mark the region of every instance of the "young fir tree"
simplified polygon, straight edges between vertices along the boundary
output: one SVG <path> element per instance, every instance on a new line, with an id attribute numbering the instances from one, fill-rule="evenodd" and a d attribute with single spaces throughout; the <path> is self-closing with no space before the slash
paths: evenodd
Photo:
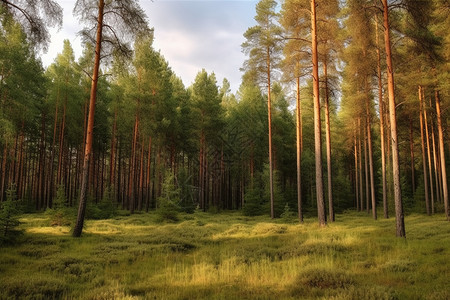
<path id="1" fill-rule="evenodd" d="M 16 228 L 20 225 L 19 216 L 22 213 L 18 207 L 18 203 L 17 199 L 16 189 L 15 185 L 11 185 L 9 189 L 6 192 L 6 201 L 2 202 L 0 206 L 0 242 L 9 242 L 13 240 L 16 236 L 17 232 Z"/>

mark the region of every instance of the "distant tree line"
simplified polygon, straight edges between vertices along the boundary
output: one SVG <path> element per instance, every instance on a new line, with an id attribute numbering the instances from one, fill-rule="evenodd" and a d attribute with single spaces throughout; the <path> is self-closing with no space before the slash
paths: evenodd
<path id="1" fill-rule="evenodd" d="M 403 208 L 431 214 L 443 211 L 449 219 L 447 177 L 450 146 L 448 135 L 449 55 L 449 7 L 445 0 L 423 1 L 405 0 L 392 3 L 362 0 L 334 1 L 287 0 L 280 6 L 273 0 L 261 0 L 256 7 L 256 25 L 247 30 L 242 48 L 248 57 L 243 67 L 242 83 L 237 94 L 231 93 L 229 80 L 218 83 L 214 73 L 200 70 L 192 86 L 185 87 L 162 54 L 153 48 L 153 31 L 148 29 L 145 16 L 134 1 L 124 1 L 123 8 L 99 1 L 77 1 L 76 14 L 95 21 L 89 29 L 102 24 L 105 31 L 100 35 L 104 48 L 98 48 L 98 31 L 85 32 L 84 54 L 76 61 L 70 41 L 65 40 L 63 49 L 46 70 L 37 56 L 39 45 L 45 45 L 46 34 L 37 37 L 27 24 L 30 19 L 8 1 L 0 1 L 0 200 L 5 202 L 7 189 L 14 184 L 17 197 L 34 210 L 51 209 L 58 189 L 63 189 L 69 206 L 82 202 L 98 203 L 107 196 L 116 205 L 131 212 L 158 209 L 159 199 L 168 198 L 168 188 L 177 190 L 177 209 L 187 211 L 204 210 L 242 209 L 248 215 L 263 214 L 278 218 L 287 207 L 298 212 L 299 218 L 317 213 L 321 224 L 334 220 L 335 213 L 351 208 L 366 212 L 377 218 L 377 206 L 383 207 L 384 218 L 394 213 L 399 223 L 403 220 Z M 113 10 L 123 17 L 123 24 L 92 18 Z M 120 40 L 115 29 L 140 28 L 132 41 Z M 397 236 L 404 236 L 404 225 L 397 223 Z M 58 11 L 53 1 L 45 1 L 49 8 Z M 95 117 L 90 121 L 90 110 L 95 107 Z M 86 147 L 90 133 L 92 151 Z M 140 17 L 141 23 L 126 13 Z M 97 11 L 103 3 L 105 11 Z"/>

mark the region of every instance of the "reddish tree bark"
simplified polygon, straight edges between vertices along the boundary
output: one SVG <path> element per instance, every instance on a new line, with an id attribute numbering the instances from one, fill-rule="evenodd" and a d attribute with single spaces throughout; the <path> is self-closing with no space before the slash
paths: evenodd
<path id="1" fill-rule="evenodd" d="M 396 117 L 396 109 L 394 87 L 394 73 L 392 60 L 390 36 L 390 29 L 388 7 L 387 0 L 382 0 L 383 8 L 384 33 L 385 39 L 386 61 L 387 66 L 388 82 L 389 110 L 391 133 L 392 159 L 393 169 L 394 193 L 396 220 L 396 237 L 406 237 L 404 219 L 402 196 L 400 182 L 399 157 L 398 148 L 397 122 Z"/>
<path id="2" fill-rule="evenodd" d="M 92 79 L 89 105 L 88 126 L 87 125 L 86 143 L 84 156 L 83 171 L 78 212 L 77 220 L 73 232 L 73 237 L 80 237 L 82 232 L 84 221 L 86 206 L 88 182 L 88 171 L 92 148 L 93 138 L 93 133 L 95 109 L 99 72 L 101 49 L 101 44 L 103 24 L 103 20 L 104 0 L 99 0 L 99 8 L 97 24 L 96 44 L 94 66 Z"/>
<path id="3" fill-rule="evenodd" d="M 424 132 L 423 133 L 424 128 L 423 105 L 422 88 L 423 87 L 419 86 L 419 90 L 420 118 L 420 129 L 421 139 L 422 161 L 423 170 L 424 188 L 424 192 L 426 208 L 427 214 L 430 215 L 431 214 L 430 209 L 430 205 L 428 189 L 428 175 L 426 157 L 425 153 L 425 149 Z"/>
<path id="4" fill-rule="evenodd" d="M 316 17 L 316 4 L 315 0 L 311 0 L 311 22 L 312 44 L 312 61 L 313 69 L 312 67 L 314 106 L 314 124 L 315 146 L 315 167 L 316 189 L 316 194 L 318 214 L 319 226 L 326 226 L 326 218 L 323 190 L 322 152 L 321 129 L 320 109 L 319 86 L 318 63 L 317 38 Z"/>

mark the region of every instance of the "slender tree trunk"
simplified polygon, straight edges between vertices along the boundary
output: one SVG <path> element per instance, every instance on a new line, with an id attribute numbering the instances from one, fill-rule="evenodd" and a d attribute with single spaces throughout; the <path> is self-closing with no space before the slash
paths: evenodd
<path id="1" fill-rule="evenodd" d="M 270 54 L 270 50 L 271 49 L 267 48 L 267 56 L 266 63 L 267 67 L 268 85 L 268 127 L 269 149 L 269 169 L 270 183 L 269 181 L 270 187 L 270 209 L 271 209 L 270 213 L 272 219 L 275 217 L 274 212 L 274 200 L 273 177 L 273 163 L 272 140 L 272 127 L 271 98 L 271 77 Z"/>
<path id="2" fill-rule="evenodd" d="M 151 164 L 151 150 L 152 142 L 152 138 L 150 135 L 149 140 L 148 152 L 147 163 L 147 168 L 146 187 L 146 211 L 148 212 L 150 204 L 150 190 L 151 184 L 150 186 L 151 180 L 151 168 L 150 170 Z"/>
<path id="3" fill-rule="evenodd" d="M 150 171 L 151 162 L 152 154 L 152 139 L 151 135 L 148 139 L 148 148 L 147 165 L 147 169 L 146 188 L 146 201 L 145 210 L 148 212 L 150 205 L 151 194 L 150 191 L 150 184 L 152 175 Z"/>
<path id="4" fill-rule="evenodd" d="M 94 195 L 96 193 L 95 180 L 95 175 L 96 169 L 95 171 L 96 163 L 96 154 L 93 152 L 91 152 L 90 164 L 88 168 L 88 191 L 87 191 L 89 196 L 90 195 L 93 197 L 95 202 L 97 202 L 96 197 L 95 199 Z"/>
<path id="5" fill-rule="evenodd" d="M 439 146 L 441 163 L 442 183 L 443 196 L 445 213 L 447 221 L 450 221 L 449 209 L 448 194 L 447 178 L 446 171 L 445 153 L 444 146 L 444 141 L 441 116 L 440 100 L 439 91 L 436 90 L 435 92 L 436 110 L 437 122 L 439 137 Z"/>
<path id="6" fill-rule="evenodd" d="M 21 131 L 19 135 L 19 140 L 18 161 L 18 168 L 16 176 L 17 191 L 17 195 L 20 197 L 22 189 L 22 185 L 23 165 L 23 158 L 24 152 L 23 154 L 24 134 L 24 124 L 22 121 Z"/>
<path id="7" fill-rule="evenodd" d="M 66 96 L 63 108 L 63 115 L 60 132 L 59 145 L 58 169 L 57 176 L 57 184 L 59 185 L 61 184 L 63 169 L 63 155 L 64 149 L 63 151 L 64 141 L 65 121 L 66 116 L 67 96 L 66 94 Z"/>
<path id="8" fill-rule="evenodd" d="M 89 109 L 88 111 L 89 105 L 88 100 L 86 100 L 84 106 L 83 129 L 83 141 L 85 141 L 87 136 L 88 118 Z M 85 148 L 85 147 L 82 147 L 83 153 L 83 157 L 86 149 Z M 82 175 L 81 176 L 82 178 Z"/>
<path id="9" fill-rule="evenodd" d="M 69 158 L 68 177 L 68 187 L 67 185 L 68 191 L 68 195 L 69 205 L 71 208 L 73 201 L 73 186 L 74 184 L 72 183 L 73 179 L 73 164 L 72 160 L 73 158 L 72 151 L 73 153 L 73 148 L 71 147 L 67 150 L 69 150 Z"/>
<path id="10" fill-rule="evenodd" d="M 138 199 L 138 210 L 140 211 L 142 210 L 143 194 L 143 188 L 144 170 L 144 143 L 142 143 L 141 150 L 140 164 L 139 177 Z"/>
<path id="11" fill-rule="evenodd" d="M 320 107 L 319 88 L 318 62 L 317 39 L 316 16 L 316 4 L 315 0 L 311 0 L 311 22 L 312 44 L 312 60 L 313 70 L 312 74 L 313 78 L 314 112 L 315 154 L 316 192 L 319 226 L 326 226 L 326 218 L 324 197 L 323 193 L 322 152 L 321 129 Z"/>
<path id="12" fill-rule="evenodd" d="M 424 134 L 423 129 L 424 125 L 423 114 L 423 105 L 422 88 L 423 87 L 419 86 L 419 93 L 420 115 L 420 130 L 421 138 L 422 160 L 423 172 L 424 186 L 424 190 L 425 200 L 427 215 L 431 215 L 430 207 L 430 203 L 428 191 L 428 175 L 426 159 L 425 150 Z"/>
<path id="13" fill-rule="evenodd" d="M 298 211 L 298 217 L 300 222 L 303 223 L 302 199 L 301 194 L 301 153 L 302 135 L 301 130 L 302 126 L 301 115 L 300 89 L 300 77 L 297 77 L 297 94 L 296 125 L 296 144 L 297 150 L 296 148 L 297 160 L 297 189 Z"/>
<path id="14" fill-rule="evenodd" d="M 22 141 L 20 160 L 21 160 L 19 166 L 20 166 L 19 173 L 20 173 L 19 178 L 19 182 L 17 190 L 17 195 L 18 199 L 24 199 L 25 190 L 26 186 L 27 168 L 28 163 L 27 158 L 28 151 L 27 147 L 27 143 L 25 139 L 25 135 L 22 133 L 23 140 Z"/>
<path id="15" fill-rule="evenodd" d="M 139 114 L 140 113 L 136 112 L 134 129 L 133 134 L 132 150 L 130 164 L 129 182 L 128 193 L 129 205 L 130 213 L 133 214 L 135 209 L 135 199 L 134 186 L 135 172 L 137 145 L 137 141 L 139 126 Z M 139 106 L 139 100 L 138 102 L 138 108 Z"/>
<path id="16" fill-rule="evenodd" d="M 388 80 L 389 111 L 391 131 L 392 160 L 393 166 L 394 195 L 396 218 L 396 237 L 406 237 L 404 221 L 404 217 L 400 179 L 399 161 L 397 128 L 396 115 L 396 109 L 394 87 L 394 73 L 392 61 L 390 38 L 390 31 L 387 0 L 382 0 L 383 8 L 384 30 L 385 39 L 386 57 Z"/>
<path id="17" fill-rule="evenodd" d="M 434 200 L 433 188 L 434 190 L 433 183 L 432 172 L 431 157 L 431 153 L 430 140 L 428 126 L 427 113 L 427 109 L 424 100 L 424 91 L 422 87 L 422 96 L 421 100 L 422 106 L 422 110 L 424 118 L 426 144 L 428 163 L 428 170 L 430 188 L 431 200 L 432 205 L 431 206 L 434 206 L 435 198 Z M 427 214 L 431 216 L 430 208 L 430 202 L 428 202 L 427 204 L 426 202 Z M 427 192 L 428 194 L 428 190 L 427 188 Z"/>
<path id="18" fill-rule="evenodd" d="M 47 192 L 48 199 L 47 200 L 48 206 L 51 207 L 52 205 L 52 201 L 54 186 L 54 169 L 55 149 L 57 130 L 58 112 L 59 104 L 58 106 L 59 100 L 59 86 L 57 92 L 57 97 L 55 107 L 55 112 L 52 143 L 51 150 L 51 155 L 49 163 L 49 173 Z"/>
<path id="19" fill-rule="evenodd" d="M 95 106 L 99 73 L 101 46 L 103 23 L 104 0 L 99 0 L 99 8 L 97 26 L 95 57 L 90 96 L 89 111 L 86 141 L 84 157 L 83 170 L 81 189 L 77 220 L 73 232 L 73 237 L 80 237 L 82 232 L 85 214 L 87 196 L 88 180 L 88 171 L 92 148 Z"/>
<path id="20" fill-rule="evenodd" d="M 115 109 L 114 114 L 114 118 L 112 131 L 111 144 L 110 167 L 109 186 L 111 187 L 114 185 L 115 181 L 115 160 L 116 140 L 117 120 L 117 109 Z"/>
<path id="21" fill-rule="evenodd" d="M 204 155 L 205 171 L 204 175 L 205 183 L 205 201 L 207 209 L 208 209 L 212 206 L 210 194 L 210 179 L 211 173 L 209 169 L 210 166 L 208 157 L 208 149 L 209 148 L 205 147 Z"/>
<path id="22" fill-rule="evenodd" d="M 412 116 L 410 116 L 409 121 L 409 126 L 410 132 L 409 130 L 410 136 L 410 149 L 411 169 L 411 174 L 412 190 L 412 194 L 414 195 L 416 187 L 415 180 L 415 166 L 414 147 L 413 131 L 412 122 Z"/>
<path id="23" fill-rule="evenodd" d="M 362 167 L 362 152 L 361 133 L 361 119 L 362 118 L 358 117 L 358 128 L 357 126 L 358 134 L 358 140 L 359 160 L 359 184 L 360 204 L 360 211 L 363 211 L 364 209 L 363 186 Z"/>
<path id="24" fill-rule="evenodd" d="M 436 148 L 436 143 L 434 131 L 434 122 L 430 122 L 431 132 L 433 159 L 434 172 L 436 185 L 435 186 L 435 192 L 436 196 L 436 200 L 431 202 L 431 206 L 432 214 L 436 213 L 435 212 L 434 203 L 437 202 L 442 203 L 443 196 L 442 191 L 442 181 L 440 163 L 440 154 L 438 150 Z M 432 107 L 432 97 L 430 97 L 429 101 L 429 105 L 431 109 Z M 430 173 L 432 173 L 431 168 L 431 162 L 430 165 Z M 423 99 L 425 102 L 425 97 L 423 94 Z M 432 120 L 434 119 L 432 114 Z M 432 113 L 432 110 L 429 111 Z"/>
<path id="25" fill-rule="evenodd" d="M 119 139 L 118 144 L 118 162 L 117 181 L 117 190 L 116 188 L 117 194 L 117 203 L 120 203 L 123 209 L 124 205 L 124 204 L 122 192 L 123 188 L 122 187 L 122 164 L 122 145 Z"/>
<path id="26" fill-rule="evenodd" d="M 26 142 L 25 140 L 24 160 L 24 164 L 23 162 L 24 167 L 23 178 L 23 186 L 21 194 L 19 194 L 19 199 L 26 199 L 27 195 L 28 184 L 30 175 L 31 165 L 31 161 L 30 156 L 31 158 L 30 147 L 30 140 L 29 137 Z"/>
<path id="27" fill-rule="evenodd" d="M 386 184 L 386 164 L 385 151 L 384 116 L 384 107 L 382 87 L 381 61 L 381 57 L 379 44 L 378 23 L 378 19 L 376 14 L 376 41 L 377 63 L 377 68 L 378 90 L 378 95 L 380 123 L 380 140 L 381 144 L 382 176 L 382 190 L 383 206 L 384 218 L 389 218 L 388 209 L 387 199 Z"/>
<path id="28" fill-rule="evenodd" d="M 363 127 L 364 139 L 364 159 L 365 179 L 365 189 L 366 199 L 365 197 L 366 203 L 366 211 L 368 215 L 370 211 L 369 198 L 370 200 L 370 188 L 369 181 L 370 177 L 369 176 L 368 162 L 367 143 L 368 145 L 367 136 L 367 125 Z M 367 119 L 366 122 L 364 123 L 367 123 Z"/>
<path id="29" fill-rule="evenodd" d="M 376 203 L 375 192 L 374 174 L 373 159 L 372 133 L 371 130 L 371 114 L 369 104 L 370 104 L 369 91 L 367 76 L 365 79 L 366 105 L 366 121 L 367 141 L 368 151 L 369 165 L 370 187 L 370 196 L 372 208 L 372 215 L 375 221 L 377 219 Z"/>
<path id="30" fill-rule="evenodd" d="M 45 184 L 44 180 L 45 176 L 45 161 L 46 163 L 45 154 L 46 150 L 45 135 L 45 122 L 46 116 L 44 113 L 42 117 L 41 130 L 41 134 L 39 154 L 38 184 L 37 189 L 37 199 L 36 197 L 37 205 L 37 210 L 40 210 L 42 208 L 45 201 L 45 190 L 44 192 Z"/>
<path id="31" fill-rule="evenodd" d="M 331 150 L 331 143 L 330 120 L 329 95 L 328 87 L 327 66 L 327 58 L 325 57 L 323 64 L 324 77 L 325 107 L 326 136 L 326 145 L 327 167 L 327 174 L 328 192 L 329 214 L 329 219 L 331 223 L 335 221 L 333 198 L 332 175 Z"/>
<path id="32" fill-rule="evenodd" d="M 355 172 L 355 189 L 356 207 L 357 211 L 360 211 L 359 194 L 359 185 L 358 158 L 357 144 L 356 129 L 356 124 L 353 125 L 355 125 L 354 134 L 354 152 Z"/>
<path id="33" fill-rule="evenodd" d="M 33 158 L 32 170 L 31 189 L 31 198 L 37 200 L 37 188 L 36 189 L 38 175 L 37 168 L 39 157 L 39 155 L 35 153 L 33 154 L 35 154 Z M 36 208 L 37 206 L 37 201 L 36 202 Z"/>
<path id="34" fill-rule="evenodd" d="M 11 167 L 9 168 L 10 174 L 9 173 L 10 182 L 16 184 L 16 176 L 17 164 L 18 158 L 17 160 L 18 147 L 18 143 L 19 137 L 17 133 L 15 136 L 15 139 L 13 151 L 12 156 L 11 154 L 12 159 L 10 163 Z"/>
<path id="35" fill-rule="evenodd" d="M 441 196 L 440 198 L 441 193 L 440 193 L 442 189 L 441 188 L 442 182 L 438 177 L 439 172 L 438 167 L 438 161 L 436 148 L 436 144 L 433 124 L 432 121 L 430 125 L 431 127 L 432 145 L 433 157 L 433 161 L 434 171 L 436 186 L 436 200 L 437 202 L 441 202 Z M 434 202 L 431 202 L 431 213 L 433 214 L 435 213 Z"/>
<path id="36" fill-rule="evenodd" d="M 369 164 L 370 186 L 371 196 L 372 214 L 374 219 L 376 220 L 377 218 L 376 202 L 375 193 L 374 172 L 373 161 L 373 152 L 371 130 L 371 120 L 370 113 L 368 110 L 367 121 L 367 130 L 368 146 Z"/>
<path id="37" fill-rule="evenodd" d="M 204 161 L 203 163 L 204 155 L 203 156 L 204 148 L 204 136 L 203 131 L 202 131 L 200 139 L 199 168 L 199 201 L 200 205 L 204 212 L 206 210 L 204 198 Z"/>
<path id="38" fill-rule="evenodd" d="M 103 150 L 100 164 L 101 165 L 100 172 L 100 178 L 99 182 L 100 186 L 100 198 L 99 196 L 100 201 L 103 199 L 104 193 L 105 172 L 106 158 L 105 159 L 106 152 L 107 151 Z"/>

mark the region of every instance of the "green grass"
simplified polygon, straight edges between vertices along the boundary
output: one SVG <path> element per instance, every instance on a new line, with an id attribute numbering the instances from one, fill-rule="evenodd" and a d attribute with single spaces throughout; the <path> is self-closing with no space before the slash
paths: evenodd
<path id="1" fill-rule="evenodd" d="M 46 214 L 28 214 L 21 218 L 24 233 L 19 244 L 0 248 L 0 299 L 235 299 L 449 299 L 450 258 L 450 225 L 442 215 L 435 216 L 411 215 L 406 218 L 407 239 L 395 238 L 395 219 L 373 221 L 366 214 L 350 212 L 337 216 L 337 222 L 320 229 L 315 219 L 309 219 L 303 224 L 285 223 L 281 220 L 272 221 L 267 217 L 245 217 L 237 212 L 225 214 L 196 213 L 192 215 L 182 214 L 179 222 L 172 224 L 158 224 L 154 213 L 119 217 L 107 220 L 88 221 L 82 237 L 75 239 L 70 236 L 68 227 L 49 227 L 50 222 Z"/>

